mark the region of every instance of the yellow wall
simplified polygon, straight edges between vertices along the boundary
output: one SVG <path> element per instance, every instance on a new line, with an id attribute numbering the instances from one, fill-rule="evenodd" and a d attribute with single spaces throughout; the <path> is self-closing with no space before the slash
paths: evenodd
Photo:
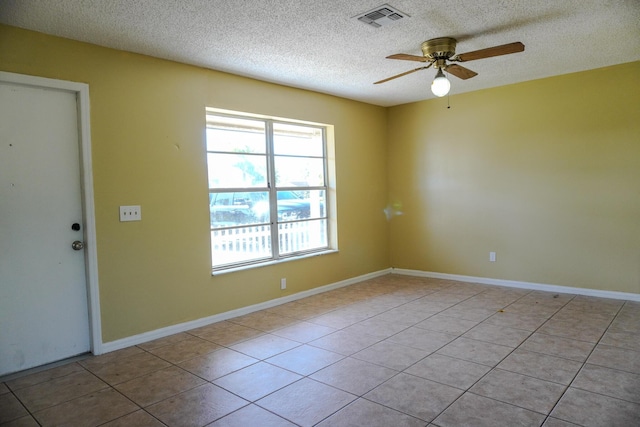
<path id="1" fill-rule="evenodd" d="M 451 110 L 442 99 L 384 108 L 40 34 L 0 25 L 0 70 L 88 83 L 90 87 L 94 182 L 103 338 L 106 342 L 246 306 L 394 266 L 408 269 L 640 293 L 640 62 L 459 95 L 451 96 Z M 205 106 L 332 124 L 335 128 L 340 253 L 211 277 L 204 132 Z M 141 204 L 143 221 L 132 223 L 118 222 L 118 205 Z M 401 202 L 404 214 L 387 221 L 381 211 L 389 201 Z M 287 277 L 288 290 L 279 291 L 279 278 Z M 498 262 L 488 263 L 488 251 L 497 251 Z"/>
<path id="2" fill-rule="evenodd" d="M 204 69 L 104 48 L 0 25 L 0 70 L 86 83 L 90 85 L 92 147 L 103 343 L 171 325 L 208 316 L 388 268 L 388 230 L 383 212 L 387 197 L 386 176 L 386 112 L 385 108 L 262 82 Z M 212 277 L 209 240 L 209 222 L 204 136 L 206 106 L 331 124 L 335 126 L 336 175 L 338 185 L 339 253 Z M 142 205 L 142 222 L 119 223 L 119 205 Z M 280 277 L 287 277 L 288 290 L 280 291 Z"/>
<path id="3" fill-rule="evenodd" d="M 391 257 L 393 267 L 436 272 L 616 291 L 640 293 L 640 61 L 604 69 L 566 75 L 470 93 L 451 96 L 451 108 L 447 110 L 445 98 L 389 108 L 389 184 L 392 200 L 402 201 L 404 214 L 391 220 Z M 489 262 L 489 251 L 497 251 L 497 263 Z M 465 83 L 454 79 L 452 88 Z"/>

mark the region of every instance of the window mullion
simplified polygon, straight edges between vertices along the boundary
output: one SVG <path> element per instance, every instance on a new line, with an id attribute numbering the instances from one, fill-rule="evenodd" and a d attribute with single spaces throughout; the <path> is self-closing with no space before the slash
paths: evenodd
<path id="1" fill-rule="evenodd" d="M 324 163 L 324 182 L 323 182 L 325 194 L 325 206 L 324 217 L 329 219 L 329 213 L 331 210 L 331 198 L 329 194 L 329 168 L 328 161 L 327 136 L 326 129 L 322 128 L 322 147 Z M 327 240 L 332 235 L 331 228 L 331 221 L 327 221 L 326 228 L 327 226 L 326 232 Z M 327 242 L 330 246 L 332 242 L 328 241 Z"/>
<path id="2" fill-rule="evenodd" d="M 275 168 L 274 151 L 273 122 L 267 119 L 266 124 L 267 159 L 268 186 L 269 190 L 270 224 L 271 222 L 271 243 L 272 255 L 275 260 L 280 258 L 279 248 L 280 250 L 278 229 L 277 204 L 277 197 Z"/>

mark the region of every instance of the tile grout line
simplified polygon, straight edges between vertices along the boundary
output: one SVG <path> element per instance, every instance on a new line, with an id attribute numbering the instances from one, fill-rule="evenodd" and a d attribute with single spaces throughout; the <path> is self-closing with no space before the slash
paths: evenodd
<path id="1" fill-rule="evenodd" d="M 618 309 L 613 317 L 610 321 L 607 327 L 598 339 L 598 340 L 593 347 L 578 370 L 555 403 L 549 412 L 544 421 L 545 423 L 553 412 L 559 403 L 571 387 L 575 380 L 582 371 L 587 363 L 590 357 L 596 349 L 603 337 L 609 329 L 614 321 L 617 317 L 620 311 L 626 302 L 626 300 Z M 573 421 L 563 420 L 569 422 L 573 423 Z"/>
<path id="2" fill-rule="evenodd" d="M 441 383 L 433 380 L 424 378 L 405 372 L 407 368 L 408 369 L 433 354 L 437 354 L 437 351 L 464 335 L 465 331 L 449 342 L 444 344 L 423 358 L 410 365 L 406 368 L 401 371 L 399 371 L 394 375 L 385 381 L 374 388 L 378 387 L 388 382 L 402 373 L 409 375 L 415 376 L 418 378 L 424 379 L 438 383 L 449 387 L 456 388 L 448 384 Z M 468 388 L 464 390 L 460 389 L 462 392 L 457 398 L 448 405 L 433 418 L 430 420 L 425 420 L 429 423 L 432 423 L 444 412 L 465 394 L 467 393 L 470 388 L 487 375 L 496 367 L 492 367 L 487 373 L 482 376 L 473 384 Z M 474 294 L 450 306 L 439 311 L 434 313 L 430 316 L 423 320 L 426 320 L 438 314 L 441 314 L 445 311 L 462 303 L 471 299 L 476 296 L 486 292 L 486 290 L 482 291 Z M 373 403 L 379 404 L 383 406 L 396 411 L 415 418 L 414 416 L 390 407 L 381 403 L 373 401 L 363 396 L 371 391 L 370 389 L 368 392 L 363 394 L 360 398 L 367 400 Z M 533 291 L 530 291 L 520 297 L 515 301 L 517 301 L 530 294 Z M 404 329 L 405 330 L 415 326 L 418 322 L 417 323 Z M 425 297 L 429 295 L 429 294 L 422 297 L 412 300 L 414 301 Z M 453 287 L 455 285 L 449 285 L 445 290 Z M 484 320 L 479 322 L 476 326 L 484 322 Z M 452 357 L 461 360 L 465 359 L 460 359 L 453 356 L 447 356 Z M 403 331 L 399 331 L 396 335 Z M 438 330 L 433 332 L 439 332 Z M 437 291 L 432 293 L 437 293 Z M 514 303 L 508 304 L 510 305 Z"/>
<path id="3" fill-rule="evenodd" d="M 106 421 L 98 425 L 103 425 L 125 417 L 130 415 L 140 410 L 145 412 L 152 417 L 163 424 L 164 424 L 140 405 L 118 390 L 114 385 L 109 383 L 105 380 L 101 378 L 96 374 L 91 371 L 86 367 L 80 364 L 81 367 L 101 381 L 105 383 L 109 388 L 130 402 L 137 407 L 137 409 L 129 413 L 120 416 L 114 419 Z M 143 349 L 139 349 L 145 352 L 147 351 Z M 157 372 L 156 370 L 152 372 Z"/>
<path id="4" fill-rule="evenodd" d="M 494 366 L 492 366 L 490 370 L 483 375 L 470 386 L 466 389 L 452 402 L 437 415 L 431 422 L 432 423 L 450 407 L 453 405 L 466 394 L 469 393 L 496 401 L 530 411 L 530 409 L 520 407 L 511 403 L 503 402 L 499 400 L 484 396 L 478 395 L 470 391 L 471 388 L 477 384 L 484 378 L 496 369 L 499 363 L 504 360 L 516 351 L 522 344 L 526 339 L 525 339 L 516 347 L 504 357 Z M 539 329 L 558 312 L 570 302 L 576 296 L 573 296 L 569 301 L 564 304 L 559 308 L 544 322 L 528 335 L 527 338 L 531 336 Z M 523 295 L 515 301 L 509 304 L 500 310 L 503 310 L 510 306 L 514 304 L 518 301 L 534 292 L 532 289 L 531 291 Z M 483 324 L 490 316 L 477 324 Z M 540 415 L 545 415 L 545 422 L 548 415 L 542 414 Z M 465 360 L 463 359 L 456 358 L 460 360 Z M 448 356 L 451 357 L 456 357 L 452 356 Z M 463 334 L 459 335 L 462 336 Z"/>
<path id="5" fill-rule="evenodd" d="M 397 372 L 391 377 L 379 384 L 371 390 L 370 390 L 357 397 L 368 401 L 385 407 L 408 416 L 418 419 L 423 420 L 405 412 L 403 412 L 395 408 L 390 407 L 382 403 L 373 401 L 365 397 L 365 395 L 374 389 L 390 381 L 394 378 L 403 373 L 406 375 L 410 375 L 421 379 L 438 383 L 449 387 L 456 388 L 448 384 L 441 383 L 433 380 L 424 378 L 405 372 L 406 370 L 435 353 L 450 343 L 461 337 L 466 332 L 465 331 L 449 342 L 444 344 L 424 357 L 402 370 Z M 485 290 L 474 294 L 456 303 L 451 306 L 434 313 L 430 316 L 422 320 L 426 320 L 470 299 L 487 291 Z M 449 407 L 452 405 L 468 391 L 475 383 L 466 390 L 458 389 L 463 391 L 461 394 L 441 411 L 431 420 L 425 420 L 426 422 L 431 423 Z M 408 329 L 415 326 L 418 322 L 417 323 L 402 330 L 378 342 L 383 341 Z M 477 381 L 476 383 L 485 376 L 491 372 L 494 368 L 492 368 Z M 533 291 L 530 291 L 518 298 L 516 301 L 531 293 Z M 413 301 L 423 298 L 430 294 L 414 299 Z M 387 367 L 371 362 L 367 363 L 372 363 L 378 366 Z M 453 285 L 449 285 L 446 289 L 453 287 Z M 476 326 L 484 322 L 485 321 L 480 321 Z M 372 344 L 372 345 L 363 349 L 368 348 L 376 344 Z M 409 302 L 401 305 L 409 304 Z M 451 357 L 458 359 L 452 356 L 448 356 Z M 384 312 L 392 310 L 390 309 Z M 464 360 L 463 358 L 458 360 Z M 437 291 L 432 293 L 437 293 Z M 346 357 L 351 357 L 351 355 Z M 399 306 L 394 308 L 401 307 Z"/>
<path id="6" fill-rule="evenodd" d="M 355 353 L 348 355 L 337 353 L 332 351 L 330 352 L 338 354 L 343 357 L 340 359 L 309 374 L 304 375 L 299 379 L 278 389 L 273 391 L 257 400 L 249 403 L 254 404 L 272 413 L 272 412 L 256 403 L 259 400 L 277 392 L 277 391 L 281 390 L 286 387 L 306 379 L 325 385 L 350 394 L 356 398 L 344 405 L 340 407 L 313 425 L 316 425 L 322 422 L 348 406 L 354 403 L 359 399 L 369 400 L 363 397 L 367 393 L 372 390 L 367 391 L 361 395 L 358 395 L 351 392 L 346 391 L 329 384 L 325 384 L 324 382 L 316 380 L 309 377 L 312 375 L 323 369 L 325 369 L 353 356 Z M 343 330 L 349 327 L 370 319 L 394 309 L 402 306 L 403 305 L 421 298 L 425 297 L 427 295 L 422 295 L 402 304 L 388 309 L 380 313 L 373 315 L 367 317 L 359 321 L 341 328 L 336 328 L 336 331 L 329 334 L 322 336 L 324 337 Z M 274 365 L 267 361 L 268 358 L 259 360 L 263 362 L 281 369 L 284 369 L 290 372 L 300 375 L 299 373 Z M 302 346 L 307 345 L 327 351 L 331 351 L 319 347 L 316 347 L 311 344 L 312 341 L 306 342 L 295 348 L 298 348 Z M 362 351 L 376 344 L 385 340 L 387 338 L 381 338 L 381 339 L 370 345 L 358 351 Z M 281 354 L 294 349 L 289 349 L 277 354 L 268 357 L 273 357 L 279 354 Z M 391 379 L 403 371 L 399 371 L 390 378 Z M 392 408 L 388 408 L 400 413 L 404 413 Z M 308 322 L 314 318 L 303 320 Z M 291 420 L 287 420 L 297 425 L 296 423 Z M 276 415 L 284 418 L 283 416 L 273 413 Z M 387 292 L 384 294 L 391 294 L 391 292 Z M 325 314 L 323 314 L 314 317 L 319 317 Z M 403 329 L 405 330 L 412 326 L 408 326 L 407 328 Z M 357 303 L 353 303 L 348 305 L 358 304 Z M 322 326 L 328 326 L 324 325 L 318 324 Z M 322 338 L 321 336 L 316 339 Z M 333 310 L 329 312 L 337 311 Z M 406 414 L 404 414 L 410 416 L 412 415 Z M 340 307 L 345 308 L 346 306 Z M 371 363 L 370 361 L 366 363 Z M 381 366 L 380 364 L 376 366 Z M 378 386 L 384 383 L 379 384 Z M 397 332 L 400 333 L 401 331 Z"/>
<path id="7" fill-rule="evenodd" d="M 265 410 L 279 417 L 286 419 L 285 417 L 260 406 L 255 403 L 259 400 L 279 391 L 288 386 L 307 379 L 344 391 L 354 396 L 355 399 L 337 409 L 317 422 L 322 422 L 339 412 L 359 399 L 363 399 L 413 418 L 417 418 L 416 417 L 398 409 L 376 402 L 370 400 L 364 397 L 366 394 L 396 377 L 400 374 L 413 375 L 406 372 L 407 369 L 434 354 L 450 343 L 464 336 L 466 333 L 480 325 L 488 325 L 507 328 L 509 326 L 502 326 L 494 325 L 485 322 L 495 314 L 491 314 L 466 331 L 459 334 L 452 340 L 431 351 L 424 357 L 401 370 L 398 371 L 393 375 L 371 389 L 360 394 L 352 393 L 314 379 L 310 377 L 319 371 L 327 368 L 347 359 L 362 360 L 352 357 L 359 352 L 363 351 L 376 345 L 417 325 L 419 323 L 440 314 L 469 300 L 486 293 L 492 288 L 484 286 L 481 291 L 472 294 L 448 307 L 432 313 L 426 318 L 407 326 L 400 330 L 388 336 L 381 338 L 374 343 L 364 347 L 354 353 L 347 355 L 318 347 L 315 347 L 311 342 L 330 335 L 336 332 L 343 331 L 348 328 L 382 315 L 396 309 L 398 309 L 411 303 L 437 293 L 441 292 L 446 294 L 446 291 L 455 287 L 454 282 L 431 292 L 422 294 L 426 291 L 426 286 L 421 287 L 420 297 L 415 292 L 410 299 L 406 299 L 408 295 L 402 294 L 398 294 L 398 301 L 404 301 L 396 305 L 385 307 L 385 305 L 392 304 L 396 304 L 391 301 L 386 303 L 382 301 L 377 310 L 375 303 L 369 306 L 371 313 L 377 313 L 368 315 L 362 319 L 341 328 L 335 328 L 336 330 L 330 333 L 314 339 L 314 340 L 303 342 L 279 336 L 273 333 L 292 325 L 279 327 L 270 331 L 263 331 L 250 326 L 247 326 L 240 323 L 230 322 L 251 329 L 261 332 L 260 336 L 271 335 L 275 337 L 279 337 L 296 343 L 297 345 L 293 347 L 265 357 L 256 358 L 250 355 L 247 356 L 257 359 L 257 361 L 241 368 L 235 370 L 219 377 L 220 378 L 261 362 L 302 376 L 291 383 L 270 392 L 264 396 L 254 400 L 250 400 L 241 396 L 213 383 L 216 379 L 209 380 L 178 365 L 184 361 L 175 363 L 162 357 L 157 355 L 149 350 L 155 350 L 155 348 L 148 350 L 137 345 L 136 346 L 140 351 L 151 355 L 168 363 L 169 366 L 157 369 L 139 376 L 135 376 L 132 380 L 166 369 L 173 367 L 189 373 L 189 374 L 202 380 L 209 384 L 219 387 L 249 403 L 228 414 L 221 416 L 219 419 L 223 418 L 250 405 L 256 405 Z M 272 364 L 268 359 L 306 345 L 339 354 L 342 358 L 310 373 L 304 374 L 300 374 L 287 368 Z M 499 370 L 498 365 L 522 346 L 530 337 L 536 333 L 553 336 L 565 339 L 570 339 L 559 335 L 547 334 L 538 331 L 543 327 L 557 315 L 561 310 L 565 308 L 572 302 L 576 300 L 576 295 L 573 295 L 570 299 L 548 316 L 546 320 L 535 329 L 528 334 L 523 340 L 495 365 L 490 367 L 489 371 L 484 374 L 480 377 L 470 386 L 464 390 L 460 389 L 462 392 L 457 398 L 435 416 L 431 421 L 432 423 L 458 400 L 467 393 L 481 396 L 470 391 L 471 388 L 492 372 Z M 394 295 L 407 286 L 386 286 L 384 292 L 372 294 L 362 298 L 353 299 L 350 303 L 343 305 L 329 311 L 307 319 L 301 319 L 280 314 L 272 313 L 278 316 L 292 319 L 296 323 L 307 322 L 319 325 L 326 326 L 319 323 L 312 322 L 312 319 L 323 316 L 329 313 L 335 312 L 341 309 L 356 308 L 358 304 L 364 303 L 365 305 L 371 300 L 381 297 Z M 619 317 L 623 309 L 629 302 L 625 301 L 616 311 L 615 315 L 610 320 L 608 325 L 600 335 L 597 341 L 589 352 L 584 361 L 580 362 L 580 367 L 573 376 L 568 385 L 561 384 L 565 387 L 553 406 L 545 416 L 543 423 L 547 421 L 551 416 L 551 414 L 561 400 L 584 369 L 588 360 L 601 343 L 604 336 L 610 329 L 613 324 Z M 121 392 L 113 385 L 104 380 L 88 368 L 79 363 L 75 362 L 85 371 L 90 373 L 94 377 L 106 384 L 107 388 L 101 390 L 111 389 L 126 399 L 134 404 L 137 409 L 129 413 L 118 417 L 117 419 L 130 415 L 138 410 L 142 410 L 155 419 L 159 421 L 159 419 L 152 415 L 143 407 L 133 401 Z M 197 354 L 184 360 L 189 360 L 209 354 L 212 354 L 222 349 L 226 349 L 238 352 L 241 354 L 246 354 L 227 345 L 221 345 L 213 341 L 195 335 L 189 331 L 184 332 L 190 337 L 194 337 L 214 344 L 219 347 L 212 351 L 201 354 Z M 32 412 L 26 406 L 17 396 L 14 391 L 4 383 L 8 390 L 12 394 L 32 418 L 39 424 Z M 536 291 L 531 290 L 505 306 L 500 311 L 520 301 L 524 298 Z M 517 405 L 488 397 L 484 397 L 516 407 L 532 411 Z M 167 399 L 194 389 L 200 386 L 195 386 L 167 398 Z M 232 343 L 232 345 L 251 340 L 258 337 L 252 337 Z M 364 362 L 387 368 L 389 366 L 382 365 L 364 360 Z M 552 356 L 576 362 L 575 360 L 559 356 Z M 450 293 L 454 295 L 466 296 L 466 293 Z M 174 344 L 168 343 L 157 348 L 174 345 Z M 485 341 L 481 339 L 477 341 L 495 344 L 490 341 Z M 440 382 L 425 378 L 415 376 L 429 381 Z M 536 378 L 529 375 L 517 373 L 520 375 Z M 54 407 L 69 401 L 57 403 Z M 125 356 L 124 358 L 135 356 L 135 354 Z M 453 356 L 447 356 L 462 360 L 466 360 Z M 534 353 L 548 355 L 544 353 L 540 353 L 530 350 Z M 612 397 L 605 394 L 597 393 L 603 396 Z M 95 392 L 91 392 L 83 395 L 84 396 Z M 385 308 L 379 312 L 380 307 Z M 73 372 L 61 377 L 73 374 Z M 56 378 L 51 379 L 43 382 L 44 383 Z M 625 399 L 618 399 L 624 401 L 628 401 Z M 476 338 L 466 338 L 470 340 Z M 410 349 L 415 347 L 408 346 Z M 601 365 L 594 364 L 596 367 Z M 448 384 L 443 384 L 451 387 Z M 218 419 L 211 421 L 214 422 Z"/>
<path id="8" fill-rule="evenodd" d="M 38 419 L 35 414 L 42 411 L 47 410 L 71 401 L 77 398 L 96 392 L 94 391 L 62 401 L 56 403 L 56 404 L 42 408 L 36 411 L 31 410 L 23 400 L 19 398 L 15 391 L 37 386 L 44 384 L 57 379 L 67 377 L 78 372 L 85 372 L 94 377 L 106 386 L 96 391 L 108 390 L 106 389 L 112 388 L 108 383 L 94 374 L 76 360 L 68 364 L 69 365 L 76 364 L 83 370 L 81 371 L 76 371 L 65 374 L 55 378 L 51 378 L 47 380 L 18 389 L 14 391 L 6 382 L 5 384 L 10 391 L 25 409 L 32 418 L 41 426 L 42 424 Z M 67 365 L 67 364 L 62 364 L 50 369 L 53 369 Z M 47 369 L 35 372 L 35 374 L 46 371 Z"/>
<path id="9" fill-rule="evenodd" d="M 26 405 L 15 393 L 9 386 L 4 383 L 8 390 L 8 394 L 11 394 L 27 413 L 27 415 L 23 415 L 11 420 L 8 420 L 7 423 L 12 422 L 14 422 L 26 416 L 28 416 L 32 418 L 38 425 L 38 426 L 42 426 L 42 425 L 35 416 L 34 414 Z"/>
<path id="10" fill-rule="evenodd" d="M 389 309 L 375 315 L 370 316 L 360 321 L 344 327 L 337 330 L 342 330 L 350 326 L 352 326 L 361 322 L 372 318 L 387 312 L 394 309 L 410 303 L 410 302 L 423 298 L 429 294 L 427 294 L 420 297 L 415 298 L 406 302 L 405 303 L 395 307 L 389 308 Z M 433 313 L 431 316 L 427 317 L 427 319 L 437 314 L 439 314 L 446 310 L 467 300 L 483 293 L 484 291 L 475 294 L 469 297 L 468 298 L 457 303 L 452 306 L 442 310 L 438 312 Z M 555 311 L 547 320 L 547 321 L 551 319 L 555 314 L 568 304 L 570 300 Z M 531 293 L 531 292 L 528 293 L 522 296 L 510 304 L 509 305 L 516 303 L 518 301 Z M 297 348 L 304 345 L 311 345 L 310 342 L 301 342 L 303 343 L 297 342 L 301 344 L 300 345 L 294 348 Z M 528 335 L 529 338 L 533 333 L 534 333 L 541 327 L 546 323 L 546 321 L 535 330 Z M 382 338 L 379 342 L 383 341 L 386 339 L 390 338 L 390 337 L 399 333 L 403 331 L 398 331 L 397 333 L 390 336 L 386 338 Z M 343 360 L 352 356 L 353 355 L 344 355 L 342 356 L 346 356 L 339 360 Z M 275 331 L 261 331 L 266 333 L 267 334 L 273 334 Z M 303 378 L 307 378 L 314 373 L 310 374 L 308 374 L 303 376 L 301 379 Z M 270 364 L 270 362 L 267 362 L 268 357 L 267 359 L 261 359 L 259 360 Z M 387 380 L 387 381 L 396 376 L 403 371 L 400 371 L 397 373 L 392 377 Z M 414 325 L 406 326 L 408 327 L 402 330 L 405 330 L 413 326 L 415 326 L 415 323 Z M 494 366 L 485 376 L 496 368 Z M 289 349 L 277 354 L 280 354 L 293 349 Z M 480 322 L 479 321 L 478 325 L 484 323 L 484 320 Z M 320 370 L 332 365 L 331 363 L 331 365 L 327 365 L 327 366 L 320 369 L 318 370 Z M 357 397 L 359 398 L 363 398 L 364 399 L 363 395 L 361 395 Z M 436 351 L 429 353 L 432 354 L 438 351 L 439 350 L 434 350 Z M 207 380 L 203 378 L 203 380 L 207 381 L 208 382 L 212 382 Z M 463 335 L 465 334 L 463 333 L 458 336 L 459 337 Z M 295 319 L 300 321 L 304 321 L 305 320 Z M 444 345 L 439 348 L 441 348 L 448 344 L 444 344 Z M 484 377 L 484 376 L 479 379 L 476 383 L 481 380 L 480 379 Z M 335 361 L 334 364 L 339 362 L 340 361 Z M 514 351 L 519 347 L 519 346 L 514 349 Z M 278 390 L 275 390 L 271 393 L 273 393 Z M 245 325 L 241 325 L 245 327 L 247 326 Z M 272 357 L 276 355 L 273 355 L 269 357 Z M 296 381 L 296 382 L 301 380 L 300 379 Z M 238 350 L 230 349 L 236 351 Z M 289 371 L 292 372 L 297 373 L 293 371 Z M 337 409 L 339 410 L 335 412 L 337 412 L 341 409 Z M 509 306 L 505 306 L 505 308 L 507 307 Z M 273 365 L 271 366 L 275 366 L 277 365 Z M 285 369 L 287 368 L 283 368 L 281 369 Z M 466 391 L 462 393 L 464 394 Z M 374 344 L 371 345 L 375 345 L 375 342 Z M 278 328 L 281 329 L 283 328 Z M 229 347 L 224 347 L 227 348 Z M 369 347 L 364 347 L 367 348 Z M 427 357 L 429 356 L 424 356 Z M 509 356 L 504 356 L 507 357 Z M 313 372 L 315 373 L 316 371 Z M 344 405 L 347 406 L 349 405 Z M 513 405 L 516 406 L 518 405 Z"/>

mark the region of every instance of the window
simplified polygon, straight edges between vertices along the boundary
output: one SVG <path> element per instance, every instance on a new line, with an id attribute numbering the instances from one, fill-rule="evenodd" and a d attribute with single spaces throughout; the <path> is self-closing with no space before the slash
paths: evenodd
<path id="1" fill-rule="evenodd" d="M 331 247 L 331 229 L 328 184 L 327 126 L 235 114 L 227 114 L 207 109 L 206 121 L 207 125 L 206 138 L 212 257 L 213 271 L 248 265 L 262 263 L 328 251 Z"/>

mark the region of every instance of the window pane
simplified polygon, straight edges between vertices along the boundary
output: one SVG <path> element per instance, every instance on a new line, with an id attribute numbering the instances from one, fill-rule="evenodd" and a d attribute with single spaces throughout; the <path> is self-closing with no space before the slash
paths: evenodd
<path id="1" fill-rule="evenodd" d="M 248 120 L 242 119 L 217 116 L 207 116 L 207 151 L 218 151 L 248 153 L 266 153 L 265 123 L 261 121 Z"/>
<path id="2" fill-rule="evenodd" d="M 307 221 L 283 223 L 278 225 L 279 243 L 279 249 L 281 254 L 288 254 L 296 252 L 327 247 L 327 223 L 326 219 Z"/>
<path id="3" fill-rule="evenodd" d="M 269 225 L 256 226 L 230 229 L 216 230 L 211 230 L 212 260 L 213 267 L 234 263 L 252 261 L 264 258 L 272 257 L 270 229 Z"/>
<path id="4" fill-rule="evenodd" d="M 289 124 L 278 123 L 274 123 L 274 154 L 281 154 L 323 157 L 323 140 L 322 129 Z"/>
<path id="5" fill-rule="evenodd" d="M 275 156 L 276 185 L 280 187 L 301 186 L 324 186 L 324 166 L 323 159 L 314 158 Z"/>
<path id="6" fill-rule="evenodd" d="M 266 156 L 260 155 L 232 154 L 207 153 L 209 184 L 209 188 L 232 188 L 263 187 L 267 187 L 266 170 Z"/>
<path id="7" fill-rule="evenodd" d="M 269 218 L 268 199 L 268 192 L 221 192 L 221 193 L 209 193 L 210 207 L 210 220 L 212 228 L 230 227 L 234 226 L 252 224 L 267 223 Z"/>
<path id="8" fill-rule="evenodd" d="M 303 191 L 277 191 L 277 204 L 278 222 L 291 221 L 305 219 L 325 217 L 325 190 L 307 190 Z"/>

